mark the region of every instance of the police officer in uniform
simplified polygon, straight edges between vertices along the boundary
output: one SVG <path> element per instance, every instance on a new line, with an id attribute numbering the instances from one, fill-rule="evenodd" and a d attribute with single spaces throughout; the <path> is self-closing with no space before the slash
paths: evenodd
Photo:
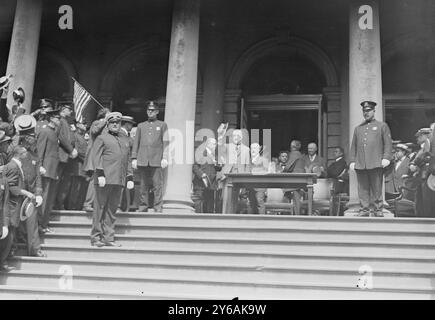
<path id="1" fill-rule="evenodd" d="M 58 177 L 57 173 L 59 161 L 59 149 L 58 138 L 56 131 L 60 123 L 60 116 L 58 110 L 53 110 L 51 111 L 47 111 L 47 115 L 49 119 L 48 125 L 44 125 L 39 129 L 39 133 L 37 136 L 37 150 L 38 156 L 41 162 L 41 173 L 43 192 L 43 204 L 41 209 L 39 222 L 42 233 L 49 233 L 52 231 L 48 228 L 48 224 L 51 212 L 54 202 L 56 194 L 56 188 Z"/>
<path id="2" fill-rule="evenodd" d="M 138 212 L 147 212 L 149 207 L 149 189 L 151 180 L 154 193 L 154 212 L 162 212 L 163 196 L 163 169 L 167 167 L 168 163 L 167 148 L 168 142 L 164 138 L 167 133 L 168 128 L 166 123 L 156 119 L 159 111 L 156 105 L 151 101 L 147 106 L 147 110 L 148 120 L 139 124 L 137 128 L 136 134 L 132 150 L 132 167 L 139 170 L 141 190 L 140 203 Z"/>
<path id="3" fill-rule="evenodd" d="M 365 121 L 356 127 L 354 131 L 349 158 L 350 158 L 350 169 L 356 171 L 358 183 L 358 193 L 361 207 L 358 216 L 371 216 L 382 217 L 383 201 L 382 193 L 383 173 L 383 168 L 387 167 L 392 159 L 392 142 L 390 130 L 388 126 L 385 122 L 378 121 L 374 118 L 376 102 L 371 101 L 363 101 L 361 104 Z"/>
<path id="4" fill-rule="evenodd" d="M 122 114 L 118 112 L 112 112 L 107 115 L 107 130 L 97 137 L 94 143 L 94 164 L 95 170 L 94 181 L 96 194 L 94 204 L 93 220 L 91 234 L 91 244 L 98 247 L 105 246 L 121 246 L 114 240 L 116 215 L 115 214 L 119 205 L 123 186 L 127 184 L 127 189 L 131 189 L 134 187 L 133 176 L 130 159 L 129 143 L 127 138 L 119 133 Z"/>

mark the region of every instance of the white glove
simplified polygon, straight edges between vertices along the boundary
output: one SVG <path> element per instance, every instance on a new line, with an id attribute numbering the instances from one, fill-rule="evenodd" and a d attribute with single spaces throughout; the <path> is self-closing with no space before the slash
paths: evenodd
<path id="1" fill-rule="evenodd" d="M 42 204 L 43 200 L 42 196 L 39 196 L 39 195 L 35 197 L 36 207 L 38 207 Z"/>
<path id="2" fill-rule="evenodd" d="M 133 169 L 137 169 L 137 159 L 133 159 L 132 162 L 132 167 Z"/>
<path id="3" fill-rule="evenodd" d="M 353 163 L 350 163 L 349 168 L 351 170 L 355 170 L 355 162 L 351 162 Z"/>
<path id="4" fill-rule="evenodd" d="M 168 165 L 168 161 L 166 159 L 162 159 L 161 162 L 161 166 L 162 168 L 166 168 Z"/>
<path id="5" fill-rule="evenodd" d="M 2 236 L 1 234 L 0 240 L 5 239 L 7 237 L 8 233 L 8 227 L 4 226 L 3 225 L 2 232 Z"/>
<path id="6" fill-rule="evenodd" d="M 78 153 L 76 149 L 74 148 L 72 152 L 71 153 L 71 158 L 73 158 L 73 159 L 77 157 L 78 155 Z"/>
<path id="7" fill-rule="evenodd" d="M 40 173 L 41 175 L 45 175 L 46 173 L 46 169 L 45 168 L 41 166 L 40 169 Z"/>
<path id="8" fill-rule="evenodd" d="M 98 181 L 99 187 L 104 187 L 106 183 L 106 181 L 105 177 L 101 176 L 99 178 L 98 176 Z"/>
<path id="9" fill-rule="evenodd" d="M 382 159 L 382 163 L 381 161 L 382 165 L 383 169 L 384 168 L 388 166 L 390 164 L 390 160 L 384 159 Z"/>
<path id="10" fill-rule="evenodd" d="M 134 188 L 134 182 L 132 181 L 128 181 L 127 184 L 127 189 L 131 190 L 132 189 Z"/>

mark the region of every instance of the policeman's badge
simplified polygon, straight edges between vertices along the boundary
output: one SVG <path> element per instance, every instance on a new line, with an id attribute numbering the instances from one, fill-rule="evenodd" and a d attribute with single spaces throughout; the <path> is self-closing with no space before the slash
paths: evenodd
<path id="1" fill-rule="evenodd" d="M 32 164 L 35 166 L 36 165 L 36 161 L 34 160 L 32 160 Z"/>
<path id="2" fill-rule="evenodd" d="M 156 127 L 156 130 L 159 131 L 160 131 L 160 127 Z"/>
<path id="3" fill-rule="evenodd" d="M 5 185 L 3 184 L 1 184 L 0 187 L 1 190 L 5 190 Z"/>
<path id="4" fill-rule="evenodd" d="M 372 130 L 376 131 L 377 129 L 377 127 L 373 127 Z"/>

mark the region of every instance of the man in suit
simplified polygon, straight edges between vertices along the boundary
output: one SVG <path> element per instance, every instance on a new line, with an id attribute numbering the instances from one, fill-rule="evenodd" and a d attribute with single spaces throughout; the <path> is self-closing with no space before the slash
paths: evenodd
<path id="1" fill-rule="evenodd" d="M 147 212 L 150 206 L 149 201 L 149 195 L 150 183 L 152 180 L 152 185 L 154 193 L 154 212 L 162 212 L 163 206 L 163 169 L 167 167 L 168 163 L 168 148 L 167 132 L 168 128 L 166 123 L 156 119 L 159 111 L 156 105 L 151 101 L 147 106 L 147 110 L 148 120 L 139 124 L 137 130 L 132 150 L 132 167 L 139 170 L 141 190 L 140 203 L 138 212 Z"/>
<path id="2" fill-rule="evenodd" d="M 341 147 L 336 147 L 334 150 L 334 157 L 335 157 L 334 161 L 328 166 L 327 171 L 327 178 L 334 178 L 333 186 L 334 194 L 344 193 L 348 193 L 348 173 L 347 166 L 346 162 L 344 158 L 344 149 Z"/>
<path id="3" fill-rule="evenodd" d="M 391 171 L 390 174 L 385 174 L 385 187 L 386 197 L 390 198 L 394 198 L 400 195 L 401 191 L 401 187 L 404 185 L 404 181 L 403 176 L 408 174 L 409 166 L 409 158 L 407 157 L 408 149 L 406 145 L 400 143 L 396 145 L 394 157 L 395 161 L 388 167 Z"/>
<path id="4" fill-rule="evenodd" d="M 285 173 L 304 173 L 305 169 L 302 152 L 300 152 L 301 146 L 301 142 L 298 140 L 292 140 L 290 146 L 290 152 L 289 157 L 287 163 L 282 172 Z M 293 198 L 294 210 L 294 214 L 299 216 L 300 212 L 301 204 L 303 194 L 301 190 L 289 190 L 283 189 L 284 197 L 289 201 Z"/>
<path id="5" fill-rule="evenodd" d="M 77 149 L 74 147 L 75 143 L 75 136 L 70 124 L 73 107 L 68 104 L 60 106 L 60 122 L 58 135 L 59 141 L 59 157 L 58 176 L 59 176 L 56 200 L 55 201 L 55 207 L 61 210 L 65 208 L 65 204 L 71 185 L 71 160 L 76 158 L 78 155 Z"/>
<path id="6" fill-rule="evenodd" d="M 7 266 L 6 260 L 9 254 L 12 244 L 12 236 L 9 230 L 9 188 L 7 180 L 2 173 L 0 176 L 0 224 L 1 228 L 0 243 L 0 272 L 7 272 L 15 268 Z M 4 131 L 0 131 L 0 167 L 2 172 L 7 161 L 8 156 L 7 154 L 11 138 L 6 135 Z"/>
<path id="7" fill-rule="evenodd" d="M 121 246 L 115 240 L 115 223 L 116 219 L 115 214 L 119 205 L 122 189 L 125 184 L 129 190 L 134 187 L 130 157 L 129 140 L 124 136 L 119 134 L 122 114 L 118 112 L 112 112 L 107 115 L 107 130 L 98 136 L 94 143 L 94 149 L 95 160 L 94 164 L 95 170 L 94 181 L 96 193 L 91 234 L 91 245 L 99 247 L 106 246 Z"/>
<path id="8" fill-rule="evenodd" d="M 24 176 L 24 188 L 35 195 L 35 199 L 36 207 L 40 207 L 43 201 L 42 194 L 43 192 L 42 187 L 40 167 L 42 166 L 36 150 L 36 138 L 33 130 L 26 130 L 22 132 L 19 132 L 19 145 L 23 147 L 27 150 L 26 156 L 21 159 L 22 169 Z M 26 239 L 28 254 L 29 256 L 45 257 L 46 255 L 41 249 L 38 225 L 38 216 L 35 212 L 24 221 L 20 222 L 19 228 L 18 230 L 21 236 Z M 32 117 L 29 115 L 25 115 L 16 119 L 16 122 L 22 121 L 24 117 Z M 36 126 L 36 121 L 34 123 Z"/>
<path id="9" fill-rule="evenodd" d="M 350 169 L 356 171 L 358 183 L 358 193 L 361 207 L 357 216 L 371 216 L 382 217 L 383 203 L 382 191 L 383 175 L 383 169 L 389 165 L 392 158 L 392 142 L 390 130 L 388 126 L 385 122 L 378 121 L 374 118 L 376 102 L 371 101 L 363 101 L 361 104 L 365 121 L 355 128 L 352 141 L 350 153 Z"/>
<path id="10" fill-rule="evenodd" d="M 252 143 L 250 148 L 251 154 L 251 173 L 255 175 L 256 174 L 265 174 L 269 172 L 269 162 L 265 156 L 261 155 L 261 146 L 257 143 Z M 266 188 L 249 188 L 249 197 L 253 214 L 265 214 L 266 212 L 265 202 L 266 196 Z"/>
<path id="11" fill-rule="evenodd" d="M 44 233 L 50 233 L 52 232 L 48 227 L 51 211 L 55 200 L 57 183 L 58 178 L 59 150 L 58 138 L 56 131 L 60 124 L 60 115 L 57 109 L 51 111 L 47 111 L 47 116 L 49 120 L 48 125 L 41 127 L 37 139 L 37 152 L 42 165 L 41 172 L 42 177 L 43 197 L 44 201 L 40 213 L 39 221 L 41 232 Z"/>
<path id="12" fill-rule="evenodd" d="M 280 173 L 284 171 L 284 170 L 287 165 L 288 160 L 289 156 L 289 152 L 285 150 L 279 151 L 278 162 L 276 165 L 275 171 L 276 173 Z"/>
<path id="13" fill-rule="evenodd" d="M 326 175 L 326 161 L 316 153 L 318 149 L 317 146 L 314 142 L 308 144 L 308 154 L 303 156 L 302 160 L 304 164 L 305 172 L 310 173 L 316 173 L 318 177 L 325 177 Z"/>
<path id="14" fill-rule="evenodd" d="M 217 142 L 215 138 L 208 138 L 205 144 L 198 147 L 195 152 L 195 162 L 192 167 L 193 173 L 193 192 L 195 196 L 195 212 L 211 213 L 215 213 L 215 198 L 217 186 L 216 175 L 221 168 L 216 161 L 215 154 Z"/>
<path id="15" fill-rule="evenodd" d="M 128 139 L 130 146 L 130 152 L 132 151 L 133 143 L 134 143 L 134 139 L 131 135 L 131 131 L 136 122 L 134 121 L 133 117 L 129 116 L 123 115 L 121 121 L 121 127 L 120 134 L 124 136 Z M 129 208 L 131 204 L 126 202 L 132 200 L 134 196 L 134 189 L 130 190 L 128 190 L 124 187 L 122 193 L 120 207 L 122 211 L 128 211 Z"/>
<path id="16" fill-rule="evenodd" d="M 74 138 L 75 148 L 78 153 L 77 157 L 69 160 L 70 171 L 71 177 L 71 186 L 69 194 L 66 200 L 66 209 L 71 210 L 81 210 L 84 203 L 89 182 L 88 178 L 83 169 L 83 165 L 86 154 L 88 142 L 85 138 L 86 127 L 83 123 L 77 122 L 75 125 L 76 129 L 74 133 Z"/>
<path id="17" fill-rule="evenodd" d="M 25 175 L 23 164 L 28 156 L 26 148 L 19 145 L 14 147 L 11 160 L 4 168 L 4 176 L 6 177 L 9 188 L 8 215 L 7 219 L 5 219 L 5 225 L 8 226 L 12 239 L 12 244 L 15 245 L 17 238 L 17 230 L 20 225 L 20 211 L 22 203 L 25 197 L 35 200 L 38 207 L 42 202 L 42 197 L 27 190 L 32 187 L 29 183 L 32 177 Z M 31 232 L 28 238 L 31 242 L 28 249 L 30 254 L 40 256 L 44 256 L 40 250 L 39 237 L 35 233 L 35 229 L 37 230 L 36 221 L 33 221 L 34 225 L 27 230 Z M 32 170 L 37 170 L 36 167 Z"/>

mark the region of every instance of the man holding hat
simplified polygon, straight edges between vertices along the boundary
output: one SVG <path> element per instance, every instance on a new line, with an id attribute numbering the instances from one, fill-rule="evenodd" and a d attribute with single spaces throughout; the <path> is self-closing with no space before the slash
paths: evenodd
<path id="1" fill-rule="evenodd" d="M 129 143 L 125 136 L 119 134 L 122 114 L 118 112 L 112 112 L 107 115 L 107 130 L 98 136 L 94 143 L 94 163 L 95 171 L 94 180 L 96 196 L 95 198 L 92 228 L 91 233 L 91 244 L 98 247 L 105 246 L 121 246 L 116 243 L 114 238 L 115 232 L 115 223 L 116 219 L 115 214 L 119 205 L 123 186 L 127 185 L 127 189 L 131 189 L 134 187 L 133 176 L 130 159 Z"/>
<path id="2" fill-rule="evenodd" d="M 0 115 L 1 121 L 8 122 L 9 120 L 9 110 L 6 105 L 10 80 L 13 76 L 9 75 L 7 76 L 0 77 L 0 93 L 1 91 L 0 98 Z"/>
<path id="3" fill-rule="evenodd" d="M 149 190 L 151 180 L 154 191 L 154 212 L 162 212 L 163 198 L 163 169 L 167 167 L 168 163 L 168 154 L 166 137 L 168 128 L 166 123 L 156 119 L 159 111 L 156 105 L 151 101 L 147 106 L 147 110 L 148 120 L 139 124 L 137 130 L 132 150 L 132 165 L 133 169 L 139 169 L 141 190 L 140 203 L 138 212 L 147 212 L 150 206 L 149 201 Z"/>
<path id="4" fill-rule="evenodd" d="M 373 216 L 382 217 L 383 203 L 382 187 L 383 179 L 383 168 L 387 167 L 392 159 L 392 140 L 390 130 L 388 126 L 385 122 L 378 121 L 374 118 L 376 102 L 370 101 L 363 101 L 361 104 L 365 121 L 356 127 L 353 135 L 350 153 L 350 169 L 356 172 L 358 183 L 358 193 L 361 207 L 358 216 Z"/>
<path id="5" fill-rule="evenodd" d="M 403 176 L 407 174 L 409 169 L 409 158 L 407 157 L 408 153 L 408 148 L 405 144 L 398 143 L 395 147 L 395 151 L 394 155 L 395 161 L 389 167 L 391 171 L 389 175 L 385 174 L 385 189 L 386 195 L 389 195 L 389 198 L 394 198 L 398 196 L 401 192 L 401 188 L 404 184 Z"/>
<path id="6" fill-rule="evenodd" d="M 56 131 L 60 124 L 60 116 L 58 110 L 53 110 L 51 111 L 47 111 L 49 122 L 47 126 L 41 128 L 37 138 L 37 152 L 42 166 L 41 170 L 43 191 L 43 197 L 44 201 L 42 207 L 39 223 L 41 228 L 41 232 L 45 233 L 52 232 L 48 227 L 50 216 L 56 194 L 56 187 L 58 178 L 59 150 L 58 138 Z"/>

